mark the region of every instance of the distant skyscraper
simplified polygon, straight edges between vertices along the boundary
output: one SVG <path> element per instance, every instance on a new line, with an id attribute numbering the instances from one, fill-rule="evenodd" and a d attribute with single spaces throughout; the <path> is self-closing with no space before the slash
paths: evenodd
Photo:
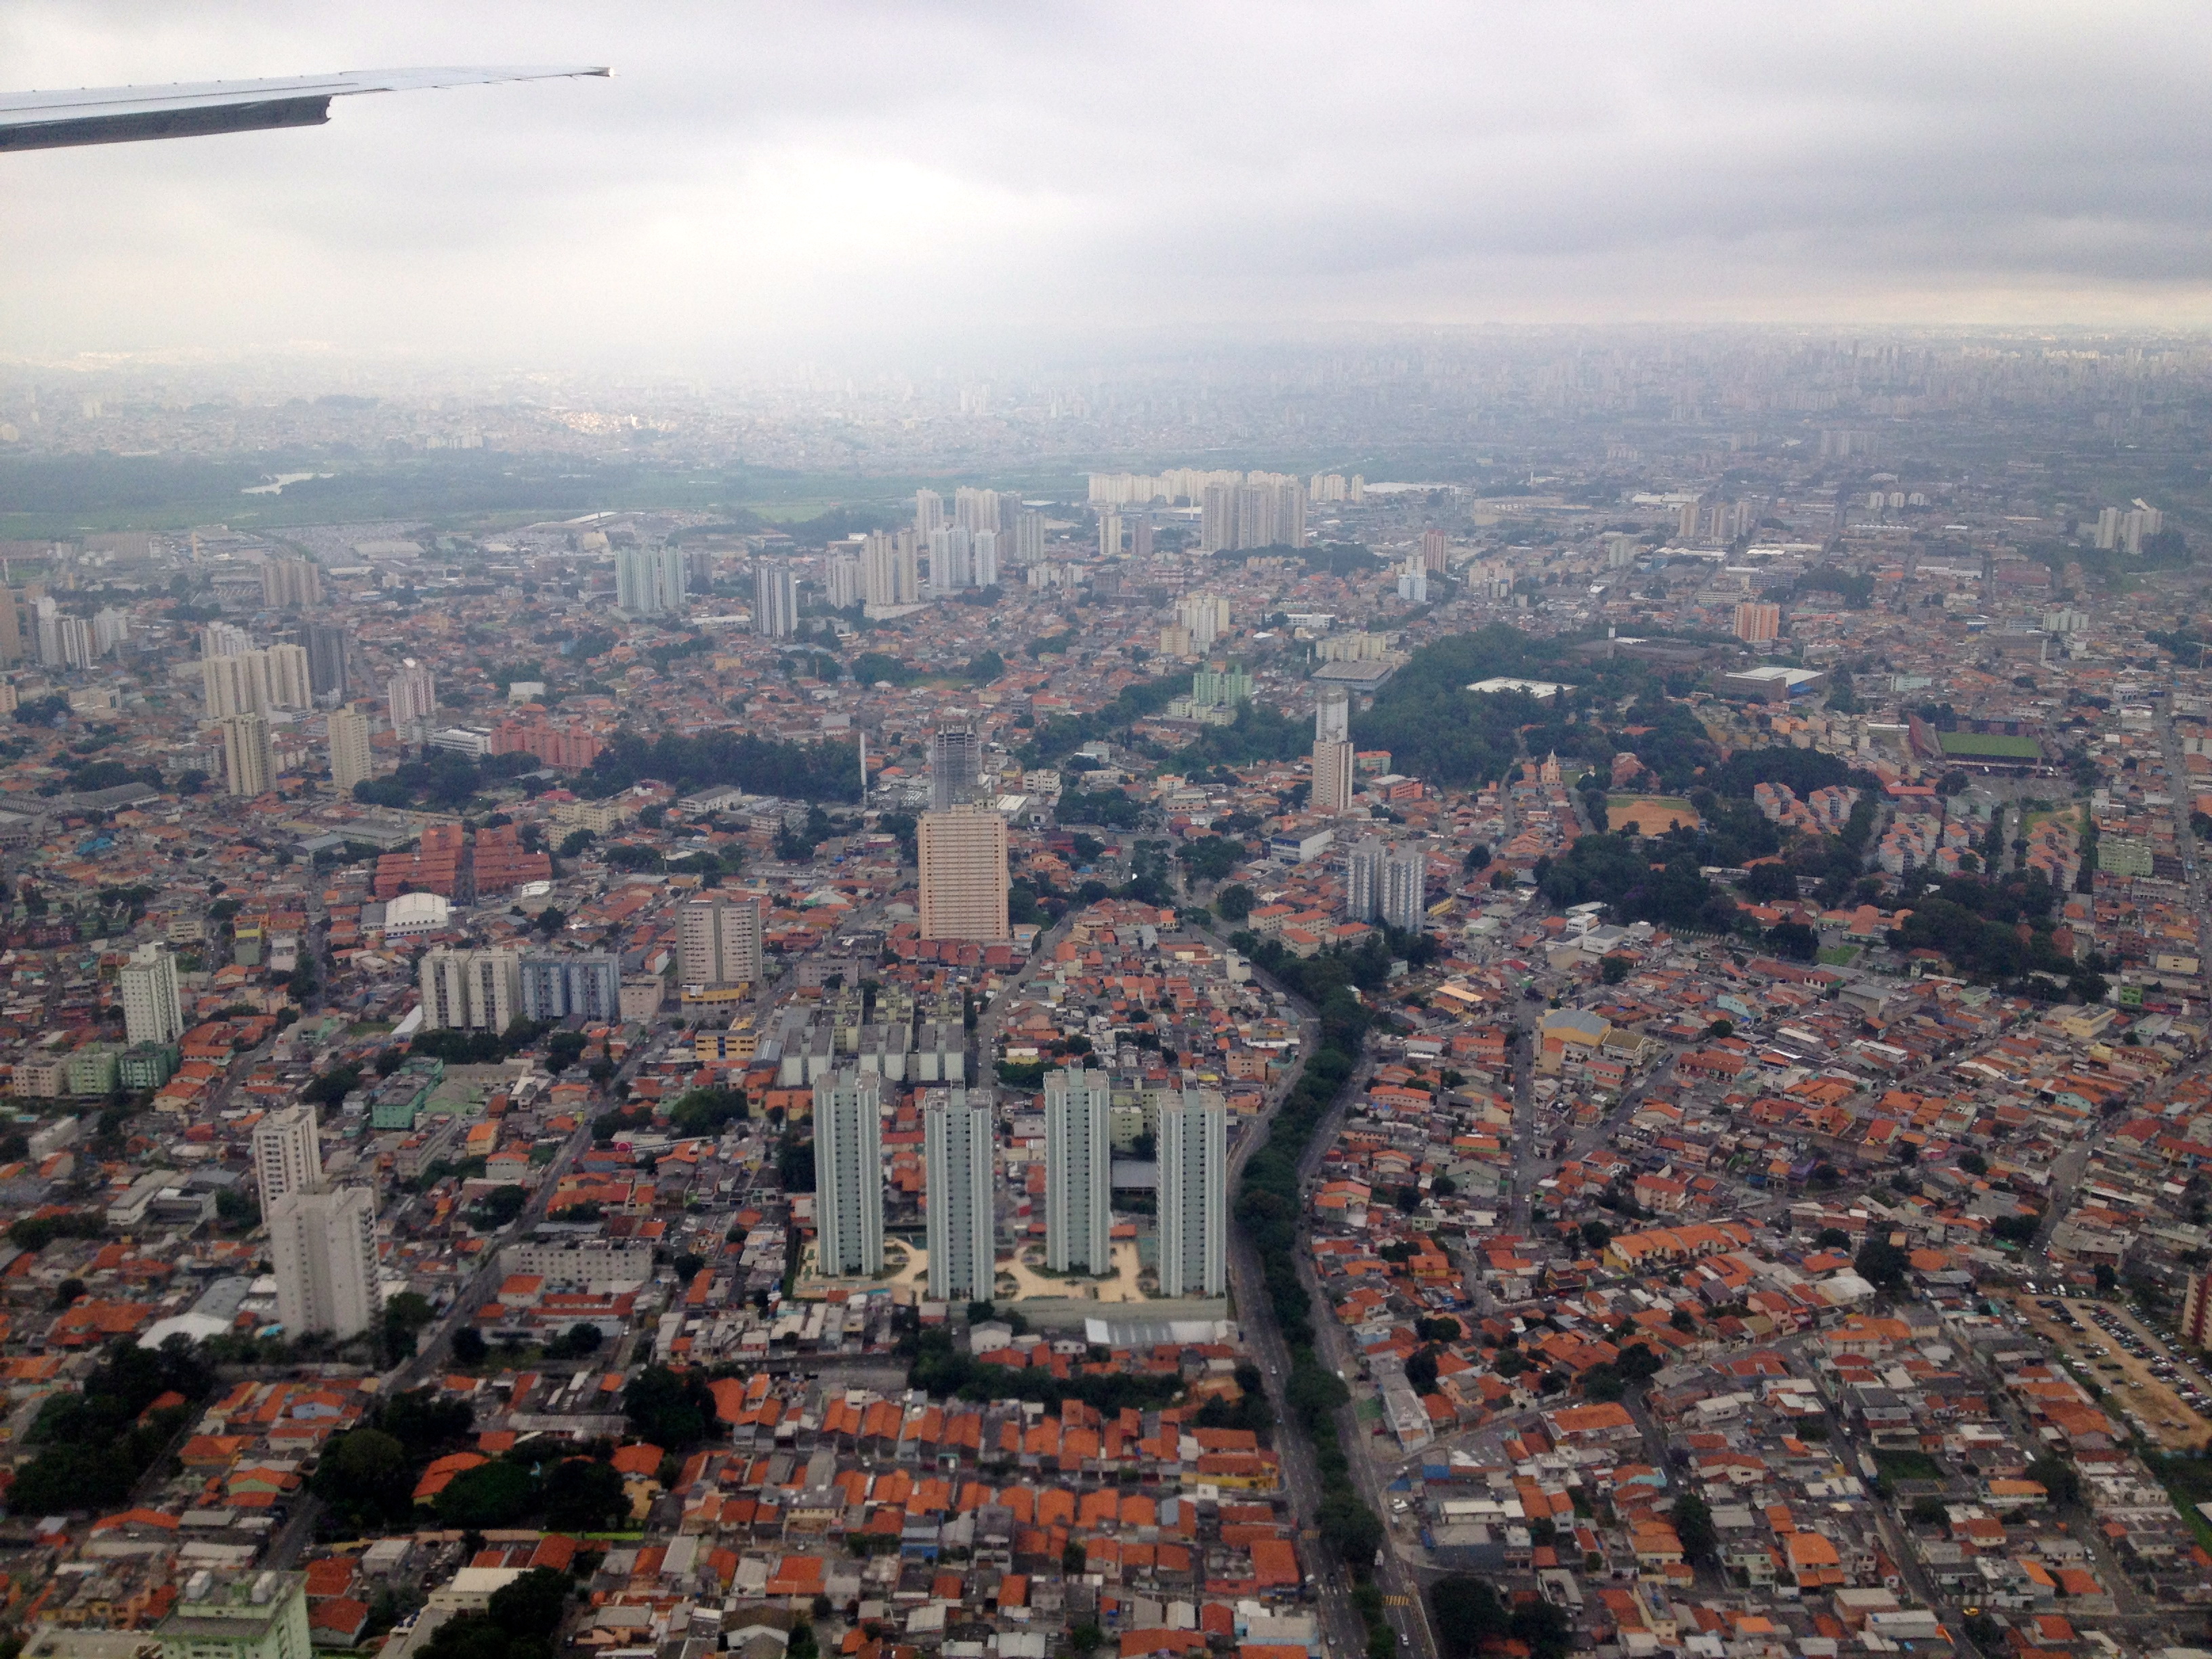
<path id="1" fill-rule="evenodd" d="M 881 1158 L 880 1078 L 853 1069 L 823 1077 L 815 1085 L 814 1113 L 817 1269 L 826 1276 L 872 1276 L 883 1265 L 883 1173 Z"/>
<path id="2" fill-rule="evenodd" d="M 755 633 L 768 638 L 789 638 L 796 633 L 798 623 L 796 583 L 789 563 L 776 560 L 762 560 L 756 564 Z"/>
<path id="3" fill-rule="evenodd" d="M 996 533 L 1003 528 L 1001 498 L 996 491 L 963 486 L 956 490 L 954 515 L 956 523 L 973 535 L 985 532 Z"/>
<path id="4" fill-rule="evenodd" d="M 319 1190 L 324 1180 L 316 1108 L 312 1103 L 303 1103 L 265 1114 L 254 1127 L 251 1139 L 251 1151 L 262 1211 L 265 1218 L 285 1195 Z"/>
<path id="5" fill-rule="evenodd" d="M 841 611 L 865 603 L 863 560 L 857 553 L 836 552 L 825 561 L 824 580 L 828 602 L 832 610 Z"/>
<path id="6" fill-rule="evenodd" d="M 1348 736 L 1349 701 L 1346 690 L 1333 686 L 1324 690 L 1316 710 L 1310 805 L 1317 812 L 1339 813 L 1348 810 L 1352 798 L 1355 754 Z"/>
<path id="7" fill-rule="evenodd" d="M 513 950 L 433 948 L 423 954 L 417 967 L 423 1030 L 466 1029 L 503 1033 L 522 1013 L 520 957 Z"/>
<path id="8" fill-rule="evenodd" d="M 264 605 L 270 609 L 293 609 L 319 604 L 323 597 L 319 567 L 311 560 L 301 558 L 272 558 L 264 562 L 261 569 Z"/>
<path id="9" fill-rule="evenodd" d="M 349 704 L 331 711 L 326 720 L 329 754 L 334 790 L 342 796 L 351 796 L 356 785 L 374 777 L 374 763 L 368 717 Z"/>
<path id="10" fill-rule="evenodd" d="M 1103 558 L 1118 558 L 1122 551 L 1122 520 L 1120 514 L 1102 508 L 1097 514 L 1098 550 Z"/>
<path id="11" fill-rule="evenodd" d="M 863 604 L 874 607 L 887 607 L 897 605 L 897 542 L 892 536 L 880 532 L 870 533 L 863 545 L 860 556 L 860 581 Z"/>
<path id="12" fill-rule="evenodd" d="M 277 1282 L 278 1316 L 289 1335 L 324 1331 L 343 1340 L 368 1330 L 382 1310 L 373 1194 L 364 1188 L 352 1187 L 329 1193 L 289 1193 L 277 1200 L 268 1215 L 270 1255 Z"/>
<path id="13" fill-rule="evenodd" d="M 966 529 L 955 526 L 932 532 L 928 538 L 929 559 L 929 588 L 932 594 L 940 596 L 975 586 L 973 537 Z"/>
<path id="14" fill-rule="evenodd" d="M 118 973 L 118 988 L 125 1020 L 125 1035 L 129 1043 L 167 1043 L 179 1039 L 185 1029 L 179 980 L 174 959 L 162 944 L 149 943 L 137 948 Z"/>
<path id="15" fill-rule="evenodd" d="M 252 636 L 245 630 L 234 624 L 218 621 L 207 623 L 202 633 L 202 656 L 207 658 L 240 654 L 252 648 Z"/>
<path id="16" fill-rule="evenodd" d="M 257 712 L 233 715 L 218 722 L 223 741 L 228 790 L 232 795 L 251 798 L 268 793 L 276 772 L 267 720 Z"/>
<path id="17" fill-rule="evenodd" d="M 973 726 L 962 722 L 942 725 L 932 732 L 930 750 L 931 805 L 933 811 L 941 811 L 973 802 L 981 761 L 981 739 Z"/>
<path id="18" fill-rule="evenodd" d="M 615 555 L 617 608 L 630 616 L 653 616 L 681 611 L 688 599 L 688 568 L 681 547 L 654 546 L 618 548 Z"/>
<path id="19" fill-rule="evenodd" d="M 1447 537 L 1441 529 L 1431 528 L 1424 531 L 1420 545 L 1420 555 L 1425 568 L 1431 573 L 1441 573 L 1445 570 L 1448 545 Z"/>
<path id="20" fill-rule="evenodd" d="M 1054 1272 L 1103 1274 L 1110 1271 L 1110 1089 L 1108 1073 L 1092 1069 L 1058 1068 L 1048 1073 L 1045 1089 L 1047 1267 Z"/>
<path id="21" fill-rule="evenodd" d="M 420 742 L 436 711 L 435 682 L 430 670 L 410 657 L 388 682 L 389 720 L 393 731 L 400 734 L 402 741 Z"/>
<path id="22" fill-rule="evenodd" d="M 1132 522 L 1129 538 L 1129 550 L 1133 558 L 1141 561 L 1152 559 L 1154 550 L 1154 524 L 1149 511 L 1139 514 Z"/>
<path id="23" fill-rule="evenodd" d="M 920 935 L 929 939 L 1003 940 L 1010 937 L 1007 821 L 998 811 L 979 807 L 958 807 L 922 814 L 918 833 Z"/>
<path id="24" fill-rule="evenodd" d="M 1193 1091 L 1160 1108 L 1158 1133 L 1159 1289 L 1163 1297 L 1218 1297 L 1226 1291 L 1226 1110 L 1220 1103 L 1200 1101 Z"/>
<path id="25" fill-rule="evenodd" d="M 1037 509 L 1024 508 L 1016 520 L 1014 556 L 1015 562 L 1025 565 L 1037 562 L 1044 557 L 1046 522 L 1044 512 Z"/>
<path id="26" fill-rule="evenodd" d="M 0 587 L 0 665 L 11 665 L 23 660 L 27 653 L 21 615 L 13 593 Z"/>
<path id="27" fill-rule="evenodd" d="M 1000 568 L 997 532 L 986 530 L 975 532 L 971 538 L 971 574 L 973 585 L 978 587 L 990 587 L 1000 581 Z"/>
<path id="28" fill-rule="evenodd" d="M 988 1093 L 955 1087 L 929 1099 L 924 1109 L 928 1294 L 933 1300 L 989 1301 L 995 1289 L 994 1115 Z"/>
<path id="29" fill-rule="evenodd" d="M 1396 588 L 1398 597 L 1414 605 L 1425 605 L 1429 599 L 1428 571 L 1419 552 L 1409 556 L 1397 579 Z"/>
<path id="30" fill-rule="evenodd" d="M 307 651 L 295 643 L 276 643 L 267 650 L 270 699 L 273 708 L 287 709 L 306 709 L 312 707 L 311 670 Z"/>
<path id="31" fill-rule="evenodd" d="M 942 498 L 936 491 L 921 489 L 916 492 L 915 510 L 913 528 L 918 538 L 926 538 L 933 532 L 943 526 L 945 521 Z"/>
<path id="32" fill-rule="evenodd" d="M 313 623 L 304 631 L 304 646 L 308 654 L 311 691 L 318 696 L 334 695 L 342 698 L 349 695 L 350 640 L 343 627 Z"/>
<path id="33" fill-rule="evenodd" d="M 708 986 L 759 982 L 763 974 L 763 946 L 760 904 L 757 899 L 733 900 L 712 896 L 687 902 L 679 910 L 679 976 L 683 985 Z"/>

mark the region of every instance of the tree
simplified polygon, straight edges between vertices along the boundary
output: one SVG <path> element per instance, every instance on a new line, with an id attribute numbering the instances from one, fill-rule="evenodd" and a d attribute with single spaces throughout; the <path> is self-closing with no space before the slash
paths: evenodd
<path id="1" fill-rule="evenodd" d="M 631 1380 L 624 1392 L 623 1407 L 631 1429 L 640 1437 L 670 1451 L 686 1450 L 704 1440 L 716 1419 L 714 1399 L 702 1374 L 694 1370 L 678 1373 L 661 1365 L 647 1366 Z"/>
<path id="2" fill-rule="evenodd" d="M 1593 1250 L 1602 1251 L 1610 1243 L 1613 1236 L 1611 1229 L 1603 1222 L 1593 1220 L 1582 1224 L 1579 1231 L 1583 1243 Z"/>
<path id="3" fill-rule="evenodd" d="M 414 1351 L 417 1333 L 434 1318 L 434 1310 L 427 1298 L 414 1291 L 401 1291 L 386 1300 L 381 1322 L 387 1363 L 394 1364 Z"/>
<path id="4" fill-rule="evenodd" d="M 2025 1477 L 2043 1486 L 2052 1504 L 2061 1508 L 2077 1506 L 2081 1500 L 2081 1488 L 2080 1476 L 2073 1465 L 2057 1456 L 2045 1456 L 2029 1463 Z"/>
<path id="5" fill-rule="evenodd" d="M 560 1357 L 583 1358 L 597 1352 L 603 1344 L 604 1337 L 597 1325 L 580 1321 L 556 1341 L 554 1351 Z"/>
<path id="6" fill-rule="evenodd" d="M 1821 1230 L 1815 1237 L 1814 1243 L 1817 1248 L 1823 1249 L 1844 1249 L 1849 1248 L 1850 1243 L 1850 1235 L 1842 1229 L 1831 1226 Z"/>
<path id="7" fill-rule="evenodd" d="M 436 1495 L 432 1506 L 444 1525 L 478 1530 L 510 1525 L 520 1520 L 536 1505 L 538 1484 L 526 1467 L 501 1460 L 480 1465 L 460 1472 Z"/>
<path id="8" fill-rule="evenodd" d="M 1407 1380 L 1419 1394 L 1425 1395 L 1434 1391 L 1438 1376 L 1437 1356 L 1434 1346 L 1420 1348 L 1405 1361 L 1404 1372 Z"/>
<path id="9" fill-rule="evenodd" d="M 1989 1167 L 1986 1158 L 1978 1151 L 1969 1149 L 1960 1155 L 1957 1160 L 1958 1167 L 1968 1173 L 1978 1176 L 1986 1175 Z"/>
<path id="10" fill-rule="evenodd" d="M 479 1200 L 472 1208 L 471 1222 L 483 1231 L 492 1231 L 504 1227 L 515 1219 L 528 1205 L 528 1194 L 520 1185 L 508 1184 L 496 1188 Z"/>
<path id="11" fill-rule="evenodd" d="M 601 1530 L 629 1512 L 630 1505 L 620 1474 L 607 1462 L 588 1458 L 568 1458 L 555 1465 L 547 1475 L 543 1492 L 547 1527 L 570 1531 Z"/>
<path id="12" fill-rule="evenodd" d="M 465 1368 L 471 1368 L 483 1364 L 489 1356 L 489 1346 L 482 1334 L 473 1326 L 464 1326 L 454 1334 L 451 1346 L 453 1357 L 456 1364 Z"/>
<path id="13" fill-rule="evenodd" d="M 1709 1565 L 1717 1559 L 1717 1534 L 1708 1504 L 1694 1491 L 1684 1490 L 1675 1498 L 1672 1515 L 1674 1529 L 1688 1560 L 1702 1565 Z"/>
<path id="14" fill-rule="evenodd" d="M 373 1427 L 360 1427 L 338 1437 L 325 1448 L 310 1486 L 316 1497 L 357 1528 L 404 1521 L 410 1512 L 416 1469 L 405 1445 L 398 1437 Z"/>
<path id="15" fill-rule="evenodd" d="M 1810 963 L 1817 957 L 1819 948 L 1818 936 L 1813 928 L 1802 922 L 1784 921 L 1768 929 L 1765 935 L 1765 943 L 1777 955 L 1789 960 Z"/>
<path id="16" fill-rule="evenodd" d="M 1869 1237 L 1862 1246 L 1855 1259 L 1855 1267 L 1859 1275 L 1882 1290 L 1894 1291 L 1902 1289 L 1910 1264 L 1906 1253 L 1884 1237 Z"/>
<path id="17" fill-rule="evenodd" d="M 1255 896 L 1250 887 L 1237 882 L 1222 888 L 1217 895 L 1215 908 L 1223 919 L 1231 921 L 1242 921 L 1249 918 L 1255 905 Z"/>

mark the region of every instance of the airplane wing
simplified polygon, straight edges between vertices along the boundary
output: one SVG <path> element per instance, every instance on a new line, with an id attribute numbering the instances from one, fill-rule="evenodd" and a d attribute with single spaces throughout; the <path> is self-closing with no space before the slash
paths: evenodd
<path id="1" fill-rule="evenodd" d="M 0 152 L 217 134 L 325 124 L 332 97 L 550 78 L 610 76 L 607 67 L 456 67 L 358 71 L 280 78 L 42 92 L 0 93 Z"/>

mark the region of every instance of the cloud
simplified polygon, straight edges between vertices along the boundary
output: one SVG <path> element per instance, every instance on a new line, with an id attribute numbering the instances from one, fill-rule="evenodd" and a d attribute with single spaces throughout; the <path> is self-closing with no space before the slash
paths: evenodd
<path id="1" fill-rule="evenodd" d="M 860 4 L 101 5 L 35 3 L 0 8 L 0 58 L 23 85 L 88 85 L 444 62 L 608 62 L 617 79 L 341 100 L 327 129 L 4 157 L 10 210 L 0 225 L 0 350 L 18 354 L 316 340 L 476 360 L 708 367 L 802 354 L 904 356 L 1152 327 L 1724 317 L 1981 321 L 2211 321 L 2212 137 L 2203 121 L 2212 15 L 2192 6 L 1584 4 Z"/>

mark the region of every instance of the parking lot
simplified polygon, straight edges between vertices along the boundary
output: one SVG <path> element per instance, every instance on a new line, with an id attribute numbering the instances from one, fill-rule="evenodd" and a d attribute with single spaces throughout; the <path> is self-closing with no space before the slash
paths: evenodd
<path id="1" fill-rule="evenodd" d="M 2179 1352 L 2117 1303 L 2013 1293 L 2016 1310 L 2072 1364 L 2076 1376 L 2095 1382 L 2106 1390 L 2106 1407 L 2128 1415 L 2168 1450 L 2194 1450 L 2212 1442 L 2212 1361 Z"/>

